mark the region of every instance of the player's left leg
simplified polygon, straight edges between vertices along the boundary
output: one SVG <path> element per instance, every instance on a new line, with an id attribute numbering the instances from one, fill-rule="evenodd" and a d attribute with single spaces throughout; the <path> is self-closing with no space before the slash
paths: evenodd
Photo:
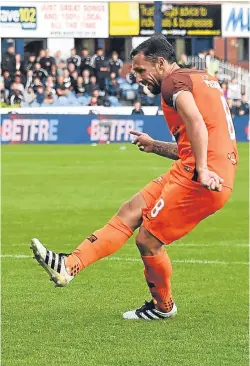
<path id="1" fill-rule="evenodd" d="M 224 187 L 222 192 L 211 192 L 201 187 L 196 183 L 190 183 L 190 187 L 184 187 L 169 179 L 162 192 L 160 197 L 156 200 L 155 205 L 149 209 L 144 211 L 143 222 L 136 240 L 145 268 L 144 274 L 152 296 L 152 302 L 147 302 L 141 308 L 124 313 L 123 317 L 129 319 L 136 319 L 143 318 L 149 320 L 171 317 L 176 314 L 177 309 L 172 299 L 170 278 L 171 280 L 172 268 L 170 260 L 162 245 L 169 244 L 185 235 L 189 232 L 202 220 L 215 212 L 223 206 L 228 199 L 231 193 L 229 188 Z"/>
<path id="2" fill-rule="evenodd" d="M 124 313 L 123 317 L 127 319 L 137 319 L 142 318 L 147 320 L 158 319 L 164 319 L 174 317 L 177 312 L 177 308 L 172 298 L 171 287 L 172 264 L 168 255 L 163 246 L 163 243 L 154 236 L 142 225 L 136 239 L 136 244 L 141 254 L 141 257 L 145 267 L 144 272 L 146 281 L 152 296 L 152 300 L 150 302 L 146 302 L 141 308 Z"/>

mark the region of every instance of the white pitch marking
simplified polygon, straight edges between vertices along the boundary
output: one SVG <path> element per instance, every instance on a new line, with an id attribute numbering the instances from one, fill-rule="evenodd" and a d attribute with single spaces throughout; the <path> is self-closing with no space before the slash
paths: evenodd
<path id="1" fill-rule="evenodd" d="M 201 264 L 205 264 L 226 265 L 249 265 L 249 262 L 231 262 L 215 260 L 203 260 L 187 259 L 181 260 L 175 259 L 177 260 L 172 260 L 172 263 Z M 103 260 L 115 261 L 128 262 L 142 262 L 140 258 L 124 257 L 125 258 L 119 257 L 107 257 L 102 259 Z M 21 259 L 32 258 L 32 256 L 28 255 L 1 255 L 0 257 L 3 259 L 8 258 L 17 259 Z"/>
<path id="2" fill-rule="evenodd" d="M 181 260 L 175 259 L 177 260 L 172 260 L 172 263 L 178 263 L 197 264 L 209 264 L 228 265 L 249 265 L 249 262 L 229 262 L 225 261 L 209 260 L 203 260 L 187 259 Z M 109 258 L 103 258 L 104 260 L 117 261 L 140 262 L 141 262 L 141 259 L 137 258 L 129 258 L 111 257 Z"/>
<path id="3" fill-rule="evenodd" d="M 199 248 L 204 247 L 225 247 L 229 248 L 240 247 L 246 247 L 250 248 L 250 244 L 246 243 L 233 243 L 231 242 L 227 243 L 223 242 L 219 242 L 217 243 L 210 243 L 212 244 L 206 243 L 177 243 L 170 245 L 166 245 L 167 249 L 169 248 L 173 248 L 177 249 L 179 247 L 187 247 L 187 248 L 191 247 L 195 247 Z M 27 246 L 27 243 L 19 243 L 23 246 Z M 69 243 L 60 244 L 63 246 L 67 246 L 68 244 Z M 43 244 L 46 246 L 46 245 L 44 242 Z"/>
<path id="4" fill-rule="evenodd" d="M 1 255 L 0 257 L 3 258 L 10 258 L 19 259 L 28 258 L 32 258 L 32 256 L 28 255 Z"/>

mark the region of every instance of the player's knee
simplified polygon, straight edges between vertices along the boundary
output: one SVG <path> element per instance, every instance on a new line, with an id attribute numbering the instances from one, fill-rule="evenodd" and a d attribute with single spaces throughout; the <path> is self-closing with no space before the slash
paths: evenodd
<path id="1" fill-rule="evenodd" d="M 138 194 L 135 196 L 130 200 L 124 203 L 119 210 L 117 214 L 124 222 L 126 224 L 133 230 L 137 229 L 141 224 L 142 222 L 142 208 L 143 210 L 145 204 L 141 197 L 137 196 L 140 194 Z"/>
<path id="2" fill-rule="evenodd" d="M 136 244 L 141 254 L 141 255 L 150 256 L 158 254 L 163 244 L 155 237 L 150 233 L 142 226 L 141 226 L 140 230 L 136 238 Z"/>

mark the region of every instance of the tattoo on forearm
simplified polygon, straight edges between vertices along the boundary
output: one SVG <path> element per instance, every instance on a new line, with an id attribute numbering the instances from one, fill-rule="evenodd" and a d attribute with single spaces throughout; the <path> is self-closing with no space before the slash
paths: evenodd
<path id="1" fill-rule="evenodd" d="M 176 143 L 171 143 L 154 140 L 153 145 L 152 152 L 156 154 L 161 156 L 166 157 L 173 160 L 177 160 L 179 159 L 177 145 Z"/>

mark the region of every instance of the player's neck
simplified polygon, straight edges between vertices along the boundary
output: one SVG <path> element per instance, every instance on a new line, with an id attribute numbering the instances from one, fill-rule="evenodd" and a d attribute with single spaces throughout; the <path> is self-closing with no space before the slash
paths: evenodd
<path id="1" fill-rule="evenodd" d="M 180 68 L 177 63 L 174 62 L 174 63 L 170 65 L 170 66 L 166 71 L 165 69 L 164 78 L 168 76 L 174 72 L 175 71 L 179 69 Z"/>

